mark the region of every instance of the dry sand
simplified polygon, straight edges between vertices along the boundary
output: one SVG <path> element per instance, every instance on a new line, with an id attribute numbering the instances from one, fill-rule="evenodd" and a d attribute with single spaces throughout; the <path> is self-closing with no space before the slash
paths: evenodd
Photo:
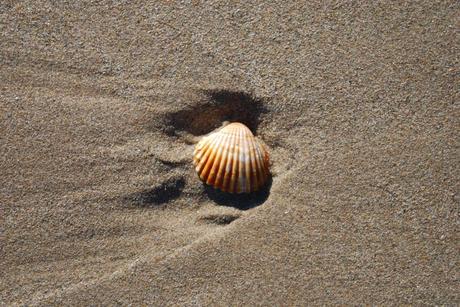
<path id="1" fill-rule="evenodd" d="M 1 223 L 2 233 L 0 302 L 5 305 L 97 305 L 101 304 L 202 305 L 412 304 L 459 304 L 458 262 L 459 120 L 459 1 L 313 1 L 305 2 L 225 1 L 182 1 L 22 1 L 4 0 L 0 2 Z M 225 120 L 245 121 L 271 148 L 273 182 L 261 193 L 247 197 L 227 197 L 202 186 L 192 168 L 191 155 L 195 138 L 216 128 Z"/>

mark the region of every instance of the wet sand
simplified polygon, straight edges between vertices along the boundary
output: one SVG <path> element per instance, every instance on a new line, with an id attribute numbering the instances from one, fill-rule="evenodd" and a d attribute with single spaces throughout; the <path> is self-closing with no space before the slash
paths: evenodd
<path id="1" fill-rule="evenodd" d="M 5 1 L 0 4 L 0 115 L 0 145 L 1 263 L 0 302 L 5 305 L 111 305 L 115 304 L 198 305 L 446 304 L 458 305 L 458 230 L 459 152 L 458 3 L 454 1 L 373 1 L 245 2 L 228 4 L 216 1 L 183 3 L 131 1 Z M 191 158 L 195 140 L 229 120 L 245 122 L 270 148 L 272 180 L 260 194 L 242 197 L 224 195 L 204 186 L 194 172 Z"/>

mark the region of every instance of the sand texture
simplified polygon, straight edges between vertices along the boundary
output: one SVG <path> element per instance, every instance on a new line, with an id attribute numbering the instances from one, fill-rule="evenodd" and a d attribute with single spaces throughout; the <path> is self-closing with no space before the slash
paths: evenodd
<path id="1" fill-rule="evenodd" d="M 0 0 L 0 199 L 1 251 L 0 305 L 167 305 L 297 306 L 331 304 L 398 304 L 459 305 L 459 133 L 460 129 L 459 86 L 459 28 L 460 6 L 458 1 L 123 1 L 25 1 Z M 272 179 L 261 192 L 247 196 L 227 196 L 201 184 L 192 166 L 192 152 L 199 137 L 221 126 L 224 121 L 241 121 L 266 143 L 270 150 Z"/>

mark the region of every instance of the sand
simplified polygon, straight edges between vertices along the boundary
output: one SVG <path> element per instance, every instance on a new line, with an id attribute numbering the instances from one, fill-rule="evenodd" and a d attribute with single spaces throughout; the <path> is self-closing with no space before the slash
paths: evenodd
<path id="1" fill-rule="evenodd" d="M 455 1 L 225 1 L 6 1 L 0 2 L 0 146 L 1 262 L 0 301 L 2 305 L 267 305 L 378 304 L 459 304 L 458 263 L 459 120 L 458 33 L 459 2 Z M 191 156 L 196 139 L 220 126 L 225 121 L 243 121 L 270 147 L 272 181 L 260 194 L 241 197 L 222 195 L 200 183 L 193 169 Z"/>

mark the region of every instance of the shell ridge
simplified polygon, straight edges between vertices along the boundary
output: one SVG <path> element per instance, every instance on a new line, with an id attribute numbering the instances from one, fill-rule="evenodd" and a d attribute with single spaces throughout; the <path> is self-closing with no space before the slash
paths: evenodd
<path id="1" fill-rule="evenodd" d="M 235 132 L 235 143 L 234 145 L 232 157 L 233 157 L 232 172 L 231 181 L 230 192 L 235 193 L 239 192 L 238 191 L 238 186 L 239 166 L 239 157 L 238 152 L 240 148 L 239 142 L 240 132 L 241 131 L 237 130 Z"/>
<path id="2" fill-rule="evenodd" d="M 239 141 L 238 162 L 238 169 L 237 184 L 237 188 L 236 192 L 239 193 L 244 192 L 244 183 L 245 179 L 244 164 L 244 129 L 240 129 L 239 132 Z"/>
<path id="3" fill-rule="evenodd" d="M 239 192 L 249 192 L 249 189 L 247 189 L 248 180 L 249 180 L 248 176 L 247 167 L 247 160 L 248 156 L 247 154 L 248 150 L 247 143 L 247 138 L 251 136 L 249 135 L 251 134 L 247 133 L 246 129 L 242 128 L 241 131 L 241 139 L 240 137 L 241 146 L 239 162 L 240 164 L 239 171 L 240 169 L 239 184 Z"/>
<path id="4" fill-rule="evenodd" d="M 207 184 L 211 184 L 210 181 L 210 173 L 215 161 L 216 155 L 223 138 L 218 135 L 215 137 L 215 141 L 213 145 L 210 150 L 210 154 L 208 159 L 203 170 L 202 171 L 202 178 Z"/>
<path id="5" fill-rule="evenodd" d="M 195 157 L 197 160 L 201 160 L 209 147 L 210 143 L 211 143 L 212 139 L 208 137 L 204 137 L 198 144 L 197 147 L 194 152 Z"/>
<path id="6" fill-rule="evenodd" d="M 199 159 L 200 159 L 198 165 L 196 166 L 196 170 L 199 174 L 201 179 L 201 173 L 210 155 L 213 143 L 215 142 L 215 138 L 211 138 L 207 140 L 206 148 L 204 152 Z"/>
<path id="7" fill-rule="evenodd" d="M 227 143 L 228 137 L 229 136 L 224 134 L 221 139 L 221 141 L 217 150 L 216 156 L 215 156 L 213 165 L 208 176 L 208 180 L 207 183 L 211 185 L 217 186 L 218 174 L 220 170 L 220 167 L 223 162 L 223 158 L 222 156 L 224 149 L 225 151 L 225 146 Z"/>
<path id="8" fill-rule="evenodd" d="M 246 172 L 246 138 L 247 134 L 245 129 L 243 127 L 240 131 L 241 135 L 240 139 L 239 164 L 239 170 L 240 172 L 238 185 L 239 187 L 239 193 L 243 193 L 246 192 L 247 175 Z"/>
<path id="9" fill-rule="evenodd" d="M 207 172 L 208 174 L 208 168 L 213 158 L 214 149 L 219 141 L 219 139 L 215 137 L 214 137 L 207 150 L 203 158 L 200 162 L 199 169 L 199 174 L 201 179 L 206 182 Z"/>
<path id="10" fill-rule="evenodd" d="M 250 190 L 257 190 L 258 188 L 257 168 L 255 156 L 255 145 L 254 138 L 251 138 L 249 143 L 250 147 L 250 155 L 249 155 L 251 166 L 250 166 L 252 171 L 251 176 L 251 183 Z"/>
<path id="11" fill-rule="evenodd" d="M 219 162 L 218 172 L 216 176 L 215 186 L 223 190 L 224 188 L 224 179 L 226 168 L 227 162 L 228 164 L 229 148 L 232 137 L 232 134 L 228 134 L 227 133 L 225 143 L 224 141 L 225 146 L 223 147 L 223 151 L 220 163 Z"/>
<path id="12" fill-rule="evenodd" d="M 252 160 L 251 162 L 252 156 L 252 145 L 251 145 L 254 138 L 254 136 L 248 136 L 246 140 L 247 151 L 245 163 L 246 163 L 247 182 L 246 187 L 247 191 L 249 192 L 253 190 L 254 181 L 253 177 Z"/>
<path id="13" fill-rule="evenodd" d="M 243 129 L 240 129 L 239 133 L 240 133 L 239 141 L 238 162 L 238 169 L 239 173 L 237 177 L 237 191 L 235 192 L 239 193 L 244 191 L 245 172 L 244 165 L 244 133 Z"/>
<path id="14" fill-rule="evenodd" d="M 217 141 L 213 149 L 212 154 L 212 159 L 210 156 L 210 160 L 206 163 L 206 173 L 204 174 L 206 183 L 209 185 L 213 185 L 214 181 L 213 180 L 213 168 L 214 170 L 216 164 L 216 160 L 218 157 L 219 151 L 221 147 L 222 146 L 220 146 L 223 141 L 223 137 L 216 137 Z"/>
<path id="15" fill-rule="evenodd" d="M 231 137 L 229 143 L 229 147 L 227 153 L 227 162 L 225 166 L 224 178 L 222 186 L 222 190 L 226 191 L 230 191 L 231 185 L 231 175 L 233 171 L 233 163 L 234 159 L 233 154 L 233 149 L 235 148 L 236 138 L 236 134 L 232 132 Z"/>

